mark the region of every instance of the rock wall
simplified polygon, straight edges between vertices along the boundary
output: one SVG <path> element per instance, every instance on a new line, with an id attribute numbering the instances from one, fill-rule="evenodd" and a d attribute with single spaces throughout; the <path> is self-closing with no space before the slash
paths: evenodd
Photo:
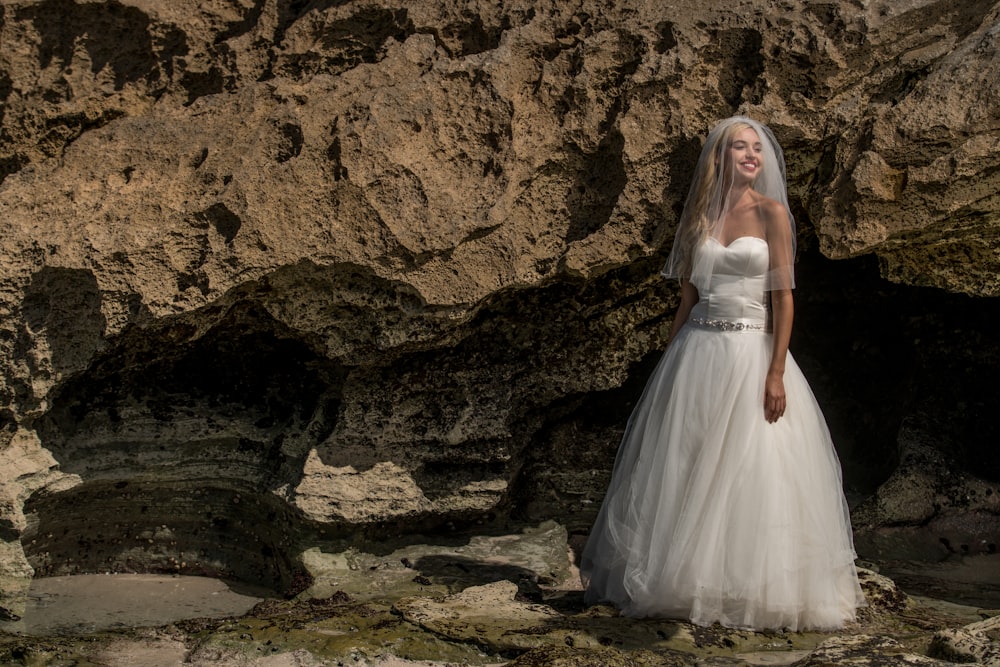
<path id="1" fill-rule="evenodd" d="M 658 277 L 703 135 L 718 118 L 740 111 L 768 121 L 786 149 L 802 253 L 795 351 L 828 411 L 852 488 L 869 492 L 893 471 L 900 423 L 915 414 L 954 465 L 1000 480 L 995 441 L 997 346 L 987 324 L 998 312 L 997 40 L 1000 4 L 993 2 L 676 2 L 433 2 L 238 0 L 204 2 L 5 0 L 0 6 L 0 248 L 0 391 L 3 395 L 0 514 L 4 591 L 16 590 L 29 575 L 102 570 L 203 571 L 294 588 L 300 551 L 325 540 L 374 539 L 389 533 L 451 529 L 510 518 L 554 517 L 583 530 L 594 514 L 628 410 L 665 341 L 677 292 Z"/>

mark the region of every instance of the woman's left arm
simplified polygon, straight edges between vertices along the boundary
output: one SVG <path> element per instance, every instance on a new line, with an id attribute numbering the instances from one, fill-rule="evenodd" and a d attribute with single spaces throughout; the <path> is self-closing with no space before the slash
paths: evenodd
<path id="1" fill-rule="evenodd" d="M 782 204 L 772 200 L 763 207 L 770 258 L 769 274 L 768 279 L 770 292 L 773 340 L 771 359 L 765 380 L 763 409 L 765 418 L 769 423 L 774 423 L 784 414 L 786 407 L 786 398 L 783 378 L 794 316 L 793 285 L 793 241 L 789 214 Z"/>
<path id="2" fill-rule="evenodd" d="M 784 414 L 786 407 L 786 399 L 783 379 L 794 314 L 794 304 L 791 288 L 771 291 L 773 338 L 771 361 L 765 378 L 764 407 L 765 418 L 770 423 L 774 423 Z"/>

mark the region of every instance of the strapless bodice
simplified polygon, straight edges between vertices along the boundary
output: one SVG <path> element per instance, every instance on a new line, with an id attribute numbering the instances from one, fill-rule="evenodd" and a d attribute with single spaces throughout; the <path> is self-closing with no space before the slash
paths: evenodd
<path id="1" fill-rule="evenodd" d="M 705 285 L 695 285 L 699 293 L 699 300 L 691 312 L 690 321 L 729 330 L 762 329 L 766 326 L 768 314 L 765 285 L 769 264 L 768 242 L 761 238 L 753 236 L 743 236 L 735 239 L 727 247 L 711 237 L 700 246 L 695 262 L 712 261 L 711 277 Z"/>

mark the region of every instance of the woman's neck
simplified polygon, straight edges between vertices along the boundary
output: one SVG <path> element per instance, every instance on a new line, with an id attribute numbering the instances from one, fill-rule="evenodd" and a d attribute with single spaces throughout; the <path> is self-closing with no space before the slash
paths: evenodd
<path id="1" fill-rule="evenodd" d="M 732 186 L 724 215 L 747 204 L 747 198 L 753 196 L 752 182 L 750 181 L 740 183 L 736 183 Z"/>

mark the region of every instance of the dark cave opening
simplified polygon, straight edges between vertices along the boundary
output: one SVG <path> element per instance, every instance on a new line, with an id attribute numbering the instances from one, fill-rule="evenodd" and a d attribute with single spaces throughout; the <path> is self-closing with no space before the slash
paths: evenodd
<path id="1" fill-rule="evenodd" d="M 1000 315 L 1000 300 L 946 292 L 935 288 L 900 285 L 881 278 L 877 258 L 870 256 L 847 260 L 829 260 L 812 251 L 800 263 L 792 349 L 825 413 L 844 466 L 845 476 L 859 492 L 870 493 L 889 476 L 899 462 L 898 437 L 904 420 L 930 437 L 953 467 L 986 480 L 1000 481 L 1000 456 L 996 454 L 997 424 L 990 416 L 1000 410 L 1000 394 L 994 390 L 1000 367 L 1000 352 L 990 331 Z"/>
<path id="2" fill-rule="evenodd" d="M 335 423 L 344 369 L 325 359 L 256 304 L 236 302 L 199 336 L 197 327 L 177 320 L 150 330 L 133 329 L 112 342 L 85 371 L 62 385 L 52 398 L 49 409 L 36 423 L 37 432 L 64 472 L 79 477 L 77 485 L 65 483 L 35 492 L 24 505 L 28 526 L 20 538 L 36 576 L 106 572 L 153 572 L 210 575 L 287 592 L 299 576 L 296 547 L 304 518 L 281 496 L 283 485 L 294 484 L 309 446 L 329 433 Z"/>

